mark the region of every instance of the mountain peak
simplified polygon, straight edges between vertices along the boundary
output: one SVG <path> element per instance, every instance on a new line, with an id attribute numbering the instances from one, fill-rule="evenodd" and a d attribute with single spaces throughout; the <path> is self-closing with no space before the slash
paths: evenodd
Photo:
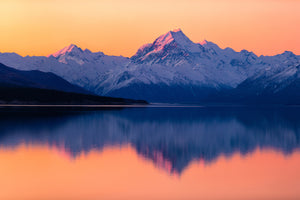
<path id="1" fill-rule="evenodd" d="M 51 55 L 55 57 L 59 57 L 63 55 L 69 54 L 70 53 L 74 53 L 74 54 L 78 53 L 82 53 L 84 51 L 81 48 L 74 44 L 69 44 L 71 45 L 67 46 L 53 54 L 49 55 L 51 56 Z"/>
<path id="2" fill-rule="evenodd" d="M 156 59 L 158 55 L 159 55 L 165 59 L 162 60 L 164 60 L 169 57 L 174 59 L 173 54 L 179 56 L 181 60 L 182 58 L 182 54 L 188 54 L 199 53 L 203 52 L 203 48 L 201 44 L 198 44 L 193 42 L 183 33 L 181 29 L 174 29 L 158 37 L 153 43 L 147 44 L 142 46 L 132 58 L 134 60 L 138 62 L 142 61 L 143 62 L 147 60 L 148 60 L 153 63 L 153 59 Z M 160 61 L 158 62 L 161 62 L 161 58 Z"/>
<path id="3" fill-rule="evenodd" d="M 183 38 L 187 38 L 187 37 L 179 27 L 178 29 L 174 29 L 170 31 L 167 33 L 165 34 L 171 34 L 171 36 L 175 39 Z"/>
<path id="4" fill-rule="evenodd" d="M 156 46 L 164 46 L 174 41 L 182 47 L 190 46 L 194 44 L 182 31 L 181 29 L 174 29 L 174 30 L 167 32 L 167 33 L 160 36 L 155 40 L 153 44 Z"/>
<path id="5" fill-rule="evenodd" d="M 181 32 L 183 31 L 179 28 L 175 29 L 174 29 L 170 32 Z"/>
<path id="6" fill-rule="evenodd" d="M 157 38 L 153 44 L 155 46 L 159 49 L 157 50 L 163 49 L 165 45 L 172 43 L 170 42 L 174 42 L 178 48 L 180 48 L 185 50 L 188 52 L 196 53 L 197 52 L 202 52 L 202 49 L 200 44 L 197 44 L 193 42 L 183 33 L 181 29 L 175 29 L 171 31 L 170 31 L 163 35 Z"/>

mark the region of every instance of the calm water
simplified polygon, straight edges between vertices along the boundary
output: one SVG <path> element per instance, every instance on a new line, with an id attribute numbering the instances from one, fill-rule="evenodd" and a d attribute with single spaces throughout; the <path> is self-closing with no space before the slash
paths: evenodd
<path id="1" fill-rule="evenodd" d="M 223 200 L 246 199 L 300 199 L 300 107 L 274 108 L 226 108 L 176 107 L 166 108 L 155 108 L 118 108 L 93 111 L 53 109 L 0 109 L 0 199 L 56 200 L 75 199 L 152 199 L 170 200 L 177 199 L 218 199 Z"/>

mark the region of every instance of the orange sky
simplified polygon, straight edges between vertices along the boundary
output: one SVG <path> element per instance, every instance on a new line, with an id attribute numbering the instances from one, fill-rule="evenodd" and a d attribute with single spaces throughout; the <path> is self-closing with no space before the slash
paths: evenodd
<path id="1" fill-rule="evenodd" d="M 16 52 L 22 55 L 48 55 L 70 44 L 74 43 L 83 48 L 87 48 L 93 51 L 101 51 L 110 55 L 117 55 L 132 56 L 141 45 L 151 42 L 160 35 L 175 28 L 181 28 L 188 37 L 195 42 L 199 42 L 205 39 L 216 43 L 223 48 L 229 46 L 236 50 L 247 49 L 257 54 L 272 55 L 288 50 L 300 55 L 300 0 L 0 0 L 0 52 Z"/>

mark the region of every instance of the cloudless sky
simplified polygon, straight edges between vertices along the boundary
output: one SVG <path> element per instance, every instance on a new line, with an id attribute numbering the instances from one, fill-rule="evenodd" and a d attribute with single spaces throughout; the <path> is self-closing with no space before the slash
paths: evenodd
<path id="1" fill-rule="evenodd" d="M 300 0 L 0 0 L 0 52 L 15 52 L 23 55 L 48 55 L 72 43 L 76 44 L 84 49 L 87 48 L 93 51 L 102 51 L 107 54 L 114 55 L 132 56 L 142 44 L 153 42 L 160 35 L 172 29 L 179 28 L 194 42 L 200 42 L 205 39 L 214 42 L 223 48 L 230 47 L 238 51 L 246 49 L 260 55 L 274 55 L 288 50 L 300 55 Z"/>

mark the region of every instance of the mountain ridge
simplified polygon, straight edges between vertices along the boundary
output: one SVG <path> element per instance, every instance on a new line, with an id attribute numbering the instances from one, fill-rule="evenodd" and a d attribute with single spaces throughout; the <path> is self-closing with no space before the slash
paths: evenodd
<path id="1" fill-rule="evenodd" d="M 289 73 L 285 70 L 290 67 L 297 66 L 300 62 L 300 56 L 296 55 L 289 51 L 273 56 L 258 56 L 251 52 L 244 50 L 237 52 L 230 48 L 223 49 L 213 42 L 205 41 L 198 43 L 194 43 L 183 33 L 181 29 L 177 29 L 166 33 L 160 36 L 151 43 L 141 46 L 136 53 L 130 58 L 118 56 L 108 56 L 101 52 L 92 52 L 88 49 L 83 50 L 75 45 L 70 45 L 55 53 L 47 57 L 21 57 L 16 54 L 0 54 L 0 61 L 17 69 L 28 70 L 37 70 L 54 73 L 70 82 L 99 95 L 106 96 L 141 99 L 145 99 L 152 102 L 178 102 L 177 99 L 186 99 L 189 103 L 191 98 L 195 102 L 200 102 L 204 100 L 211 100 L 208 96 L 213 96 L 222 91 L 236 88 L 245 81 L 253 80 L 265 74 Z M 256 87 L 264 87 L 263 83 Z M 270 81 L 275 80 L 270 77 Z M 170 94 L 174 97 L 169 98 Z"/>
<path id="2" fill-rule="evenodd" d="M 91 94 L 91 93 L 81 88 L 66 81 L 60 77 L 50 72 L 41 72 L 37 70 L 25 71 L 17 70 L 10 67 L 6 66 L 1 63 L 0 64 L 0 84 L 3 85 L 8 85 L 25 88 L 26 87 L 44 89 L 55 90 L 59 91 L 79 93 L 86 94 Z"/>
<path id="3" fill-rule="evenodd" d="M 0 63 L 0 104 L 25 105 L 63 105 L 99 105 L 103 104 L 107 105 L 118 104 L 116 105 L 139 104 L 147 104 L 147 102 L 140 100 L 134 100 L 121 98 L 117 98 L 98 96 L 79 87 L 80 86 L 73 85 L 60 77 L 50 72 L 42 72 L 37 70 L 27 71 L 16 70 Z"/>

